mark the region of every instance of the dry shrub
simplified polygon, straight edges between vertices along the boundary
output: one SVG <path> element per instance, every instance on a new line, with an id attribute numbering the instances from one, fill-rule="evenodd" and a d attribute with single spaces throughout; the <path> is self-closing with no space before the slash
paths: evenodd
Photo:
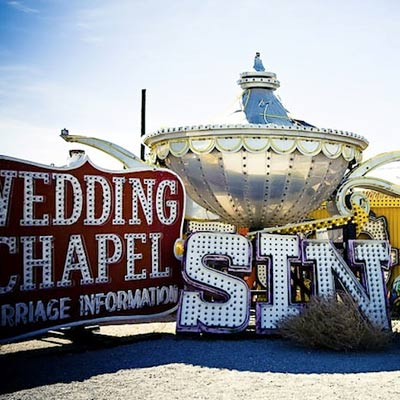
<path id="1" fill-rule="evenodd" d="M 313 297 L 311 300 L 298 315 L 285 318 L 280 321 L 277 327 L 279 332 L 283 337 L 294 341 L 303 346 L 340 351 L 380 350 L 385 348 L 391 343 L 392 335 L 391 331 L 384 330 L 371 324 L 360 312 L 357 305 L 349 295 L 342 293 L 339 299 L 335 297 Z"/>

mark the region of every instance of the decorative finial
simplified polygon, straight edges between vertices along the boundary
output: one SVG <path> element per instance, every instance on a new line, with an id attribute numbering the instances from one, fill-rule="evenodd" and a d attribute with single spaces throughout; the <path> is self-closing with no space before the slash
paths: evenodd
<path id="1" fill-rule="evenodd" d="M 262 61 L 260 57 L 260 53 L 258 52 L 256 52 L 256 55 L 254 60 L 254 64 L 253 68 L 257 71 L 265 71 L 265 69 L 263 65 Z"/>

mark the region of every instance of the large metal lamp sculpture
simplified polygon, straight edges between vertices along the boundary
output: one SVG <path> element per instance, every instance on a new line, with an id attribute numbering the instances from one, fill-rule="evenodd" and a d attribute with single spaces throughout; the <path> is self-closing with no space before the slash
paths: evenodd
<path id="1" fill-rule="evenodd" d="M 206 209 L 220 216 L 223 220 L 236 225 L 256 229 L 302 221 L 337 189 L 347 169 L 361 160 L 361 152 L 369 145 L 365 138 L 352 133 L 328 129 L 320 129 L 305 122 L 291 118 L 274 93 L 280 84 L 274 73 L 264 71 L 258 54 L 255 61 L 256 71 L 242 73 L 238 82 L 242 89 L 242 124 L 205 125 L 165 129 L 146 136 L 143 141 L 151 148 L 151 161 L 165 165 L 181 176 L 188 194 L 192 199 Z"/>

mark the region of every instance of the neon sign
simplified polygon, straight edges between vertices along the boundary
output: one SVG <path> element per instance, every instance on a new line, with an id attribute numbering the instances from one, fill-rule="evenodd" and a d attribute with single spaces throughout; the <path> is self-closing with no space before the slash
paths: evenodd
<path id="1" fill-rule="evenodd" d="M 147 169 L 135 171 L 114 172 L 99 170 L 88 159 L 73 168 L 57 168 L 0 157 L 0 340 L 25 336 L 56 327 L 94 322 L 144 319 L 172 312 L 177 306 L 181 278 L 179 262 L 173 256 L 174 241 L 180 236 L 184 209 L 184 189 L 178 177 L 170 171 Z"/>
<path id="2" fill-rule="evenodd" d="M 185 255 L 183 261 L 183 277 L 189 286 L 182 292 L 176 329 L 181 332 L 197 332 L 230 333 L 242 331 L 247 328 L 250 317 L 250 304 L 251 292 L 243 277 L 251 272 L 253 258 L 256 263 L 263 264 L 264 278 L 267 287 L 265 292 L 267 301 L 256 302 L 256 332 L 262 334 L 272 332 L 280 318 L 298 313 L 302 305 L 291 301 L 291 265 L 308 266 L 312 277 L 310 291 L 312 295 L 327 295 L 335 293 L 335 280 L 355 299 L 366 318 L 376 325 L 384 329 L 390 328 L 382 266 L 390 263 L 390 247 L 386 241 L 356 240 L 348 242 L 347 263 L 330 240 L 300 240 L 298 236 L 259 233 L 254 240 L 255 253 L 252 257 L 252 243 L 243 236 L 230 234 L 202 232 L 193 234 L 187 239 Z"/>

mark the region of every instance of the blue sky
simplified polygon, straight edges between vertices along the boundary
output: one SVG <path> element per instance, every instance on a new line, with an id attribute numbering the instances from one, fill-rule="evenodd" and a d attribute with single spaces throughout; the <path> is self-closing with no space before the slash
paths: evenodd
<path id="1" fill-rule="evenodd" d="M 217 121 L 219 113 L 225 110 L 241 91 L 236 82 L 240 72 L 251 70 L 255 51 L 260 51 L 266 69 L 277 73 L 281 86 L 277 93 L 288 110 L 295 116 L 320 127 L 348 130 L 365 136 L 371 143 L 363 158 L 385 151 L 400 150 L 400 132 L 397 117 L 400 104 L 400 2 L 393 0 L 372 1 L 366 0 L 262 0 L 167 1 L 153 0 L 18 0 L 0 0 L 0 154 L 46 163 L 64 164 L 70 148 L 84 148 L 93 160 L 101 166 L 114 167 L 113 163 L 94 150 L 83 146 L 65 143 L 58 135 L 64 126 L 73 134 L 95 136 L 112 141 L 138 154 L 140 142 L 140 100 L 142 87 L 147 89 L 147 133 L 166 126 L 177 126 Z"/>

